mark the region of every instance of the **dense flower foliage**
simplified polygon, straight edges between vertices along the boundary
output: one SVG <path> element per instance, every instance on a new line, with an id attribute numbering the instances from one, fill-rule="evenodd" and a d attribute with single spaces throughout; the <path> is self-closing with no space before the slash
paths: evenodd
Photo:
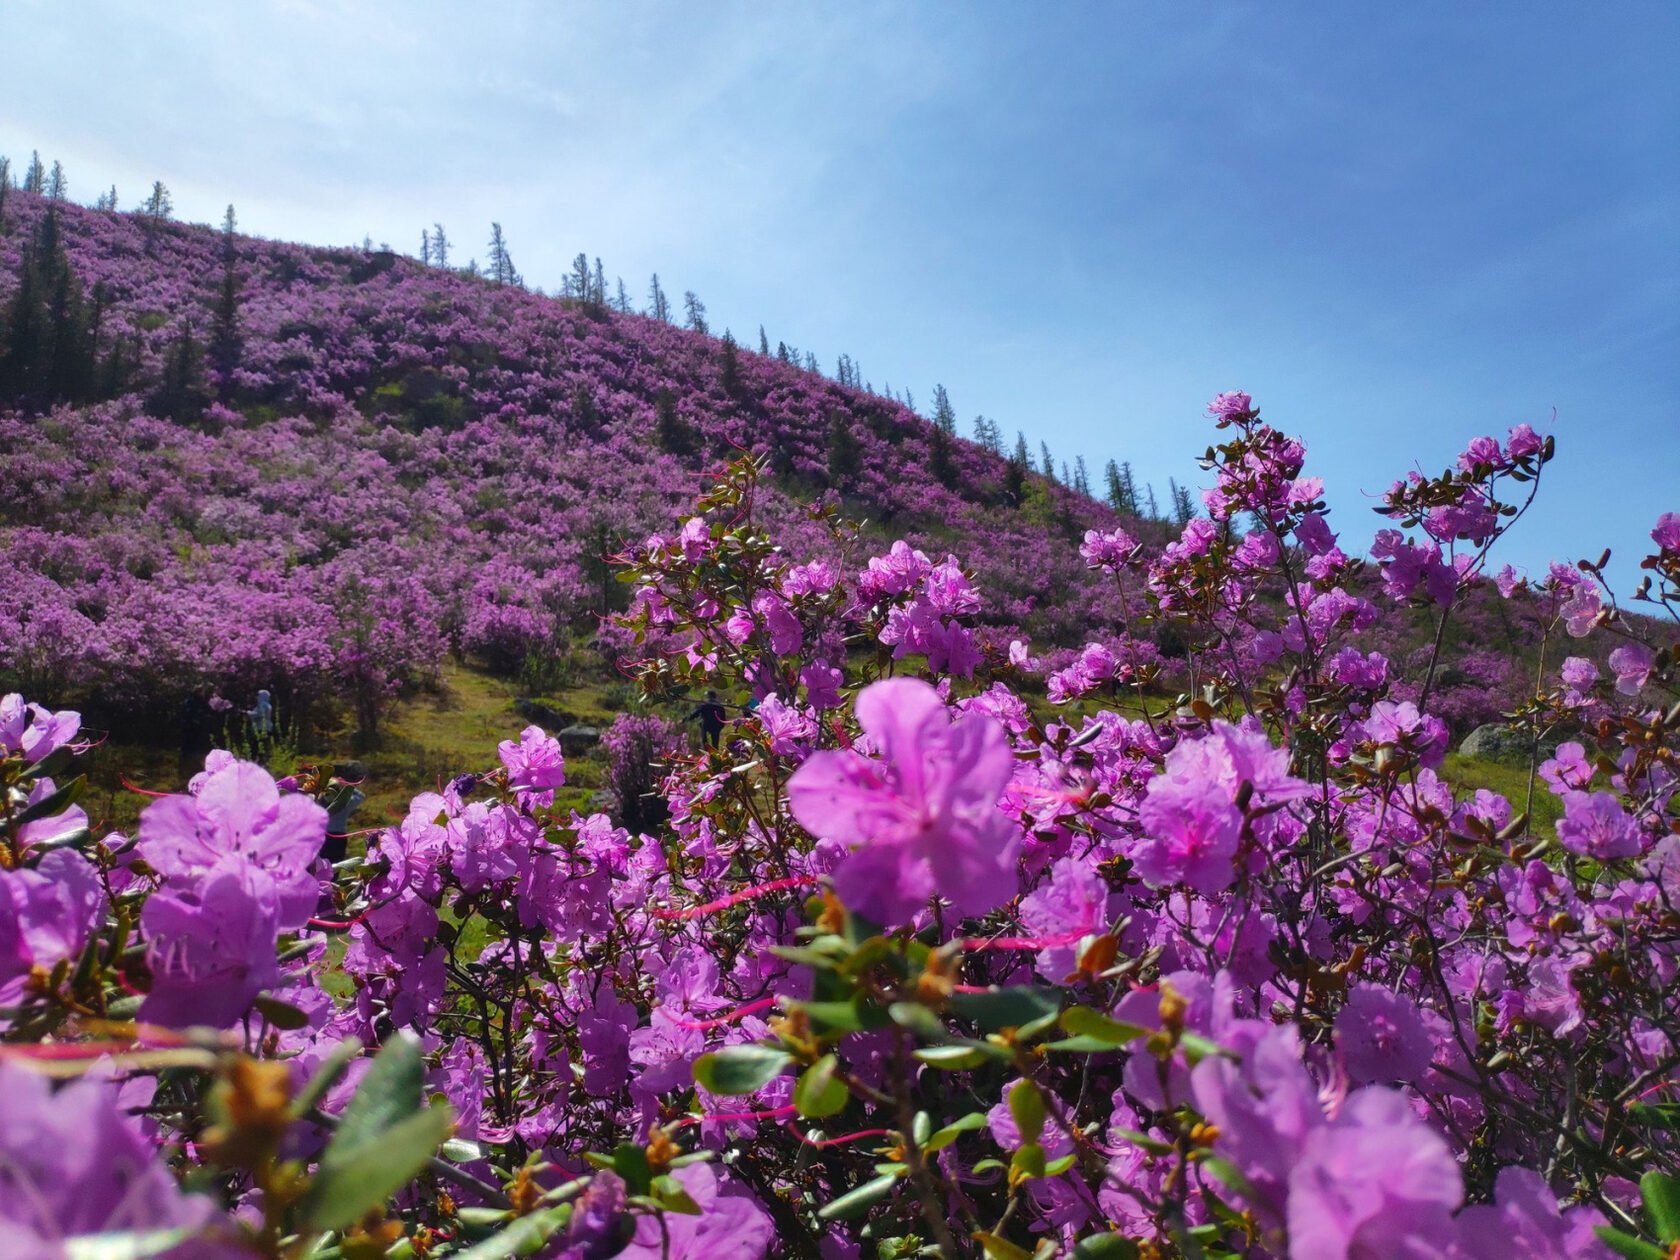
<path id="1" fill-rule="evenodd" d="M 625 719 L 607 738 L 628 794 L 662 804 L 633 830 L 553 805 L 567 772 L 559 743 L 535 726 L 500 744 L 499 763 L 425 793 L 338 871 L 322 860 L 321 786 L 213 752 L 187 792 L 148 805 L 135 837 L 93 836 L 75 800 L 76 715 L 0 700 L 0 1089 L 0 1218 L 43 1257 L 115 1231 L 134 1254 L 296 1256 L 1134 1256 L 1459 1257 L 1661 1255 L 1678 1240 L 1680 971 L 1680 525 L 1661 518 L 1639 597 L 1669 624 L 1624 611 L 1596 562 L 1557 567 L 1529 589 L 1485 571 L 1488 548 L 1533 495 L 1554 450 L 1526 427 L 1473 442 L 1450 471 L 1393 487 L 1369 585 L 1334 533 L 1301 445 L 1263 422 L 1246 394 L 1215 399 L 1208 510 L 1160 550 L 1096 530 L 1077 549 L 1096 583 L 1142 592 L 1064 665 L 980 647 L 986 582 L 903 541 L 878 554 L 833 512 L 815 512 L 816 555 L 778 545 L 760 521 L 759 462 L 741 460 L 671 535 L 654 535 L 626 559 L 633 595 L 618 632 L 637 645 L 648 699 L 717 688 L 739 716 L 700 750 L 654 715 Z M 1530 601 L 1576 655 L 1543 657 L 1506 717 L 1530 751 L 1526 800 L 1457 788 L 1444 776 L 1438 649 L 1408 683 L 1370 639 L 1384 599 L 1432 608 L 1440 649 L 1456 611 L 1487 586 Z M 1172 626 L 1189 687 L 1172 696 L 1145 644 Z M 1561 802 L 1555 833 L 1533 822 L 1536 792 Z"/>

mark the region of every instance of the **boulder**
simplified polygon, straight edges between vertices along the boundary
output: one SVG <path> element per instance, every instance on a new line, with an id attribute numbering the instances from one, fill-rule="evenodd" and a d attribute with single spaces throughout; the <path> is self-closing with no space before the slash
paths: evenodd
<path id="1" fill-rule="evenodd" d="M 558 731 L 575 724 L 578 720 L 576 716 L 555 707 L 543 700 L 520 696 L 513 701 L 513 707 L 516 713 L 526 720 L 537 724 L 550 731 Z"/>
<path id="2" fill-rule="evenodd" d="M 599 743 L 601 734 L 598 727 L 575 723 L 562 728 L 558 733 L 563 753 L 568 756 L 582 755 Z"/>
<path id="3" fill-rule="evenodd" d="M 1495 723 L 1480 725 L 1464 739 L 1458 750 L 1462 756 L 1514 765 L 1526 766 L 1530 759 L 1532 747 L 1530 734 L 1522 730 Z M 1542 741 L 1541 757 L 1550 755 L 1546 743 L 1556 741 Z"/>

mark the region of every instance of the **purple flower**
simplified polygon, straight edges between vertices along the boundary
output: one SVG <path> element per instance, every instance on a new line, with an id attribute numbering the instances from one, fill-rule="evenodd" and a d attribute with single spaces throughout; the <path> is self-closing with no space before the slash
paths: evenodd
<path id="1" fill-rule="evenodd" d="M 1655 663 L 1655 653 L 1643 644 L 1629 643 L 1618 647 L 1610 654 L 1609 663 L 1616 676 L 1616 688 L 1619 693 L 1631 696 L 1637 695 L 1649 679 Z"/>
<path id="2" fill-rule="evenodd" d="M 1564 817 L 1555 825 L 1559 842 L 1572 852 L 1601 861 L 1636 856 L 1641 849 L 1638 827 L 1614 794 L 1606 792 L 1589 793 L 1572 789 L 1563 795 Z"/>
<path id="3" fill-rule="evenodd" d="M 759 1260 L 769 1248 L 773 1234 L 772 1219 L 749 1194 L 722 1183 L 712 1164 L 700 1163 L 676 1169 L 671 1174 L 700 1209 L 700 1215 L 665 1213 L 662 1221 L 640 1216 L 633 1241 L 620 1255 L 625 1260 Z"/>
<path id="4" fill-rule="evenodd" d="M 1151 781 L 1138 817 L 1144 833 L 1129 852 L 1138 875 L 1152 888 L 1182 883 L 1207 896 L 1227 889 L 1236 877 L 1233 863 L 1244 818 L 1218 784 L 1163 774 Z"/>
<path id="5" fill-rule="evenodd" d="M 20 755 L 24 761 L 32 764 L 44 758 L 60 747 L 70 743 L 80 729 L 80 714 L 73 711 L 52 712 L 36 704 L 26 703 L 20 694 L 10 693 L 0 698 L 0 748 L 11 755 Z"/>
<path id="6" fill-rule="evenodd" d="M 1573 789 L 1584 789 L 1592 779 L 1595 772 L 1593 765 L 1585 756 L 1584 746 L 1576 741 L 1569 741 L 1559 745 L 1554 756 L 1541 764 L 1538 771 L 1540 777 L 1548 786 L 1553 793 L 1560 796 Z"/>
<path id="7" fill-rule="evenodd" d="M 1666 512 L 1659 517 L 1656 527 L 1651 531 L 1651 536 L 1663 553 L 1668 554 L 1680 552 L 1680 513 Z"/>
<path id="8" fill-rule="evenodd" d="M 1040 974 L 1053 983 L 1062 983 L 1079 970 L 1079 937 L 1104 932 L 1109 926 L 1108 904 L 1111 896 L 1106 882 L 1090 862 L 1067 856 L 1053 864 L 1048 882 L 1021 900 L 1019 912 L 1021 923 L 1028 932 L 1043 939 L 1076 936 L 1075 940 L 1041 949 L 1035 963 Z"/>
<path id="9" fill-rule="evenodd" d="M 518 741 L 502 741 L 498 746 L 499 757 L 507 771 L 509 786 L 531 803 L 544 808 L 552 803 L 554 789 L 565 784 L 564 759 L 559 742 L 545 733 L 540 727 L 533 725 L 522 730 Z"/>
<path id="10" fill-rule="evenodd" d="M 1206 407 L 1207 414 L 1223 425 L 1255 414 L 1250 394 L 1238 391 L 1227 391 L 1219 394 Z"/>
<path id="11" fill-rule="evenodd" d="M 66 1241 L 106 1232 L 188 1229 L 202 1231 L 201 1240 L 159 1253 L 162 1260 L 180 1260 L 216 1254 L 207 1238 L 219 1222 L 211 1199 L 182 1192 L 174 1176 L 155 1155 L 155 1148 L 121 1112 L 115 1085 L 96 1077 L 83 1078 L 54 1091 L 47 1077 L 0 1061 L 0 1097 L 5 1098 L 5 1121 L 0 1126 L 0 1230 L 6 1255 L 52 1260 L 69 1255 Z"/>
<path id="12" fill-rule="evenodd" d="M 1352 986 L 1347 1002 L 1335 1020 L 1336 1042 L 1352 1082 L 1357 1085 L 1386 1081 L 1415 1082 L 1429 1068 L 1434 1048 L 1414 1002 L 1381 986 L 1364 983 Z"/>
<path id="13" fill-rule="evenodd" d="M 139 852 L 174 891 L 190 890 L 226 857 L 236 856 L 269 877 L 281 930 L 300 928 L 314 911 L 320 897 L 320 882 L 309 870 L 325 839 L 326 811 L 313 800 L 298 794 L 281 795 L 271 775 L 255 764 L 236 761 L 208 774 L 196 796 L 172 795 L 153 802 L 142 814 L 139 829 Z"/>
<path id="14" fill-rule="evenodd" d="M 1291 1254 L 1321 1260 L 1351 1260 L 1363 1256 L 1425 1254 L 1451 1236 L 1451 1214 L 1463 1199 L 1461 1171 L 1445 1141 L 1414 1113 L 1402 1093 L 1373 1085 L 1350 1095 L 1334 1120 L 1308 1134 L 1289 1179 L 1288 1225 Z"/>
<path id="15" fill-rule="evenodd" d="M 1574 656 L 1566 658 L 1560 670 L 1560 676 L 1565 685 L 1577 691 L 1586 691 L 1598 680 L 1599 672 L 1595 664 L 1587 658 Z"/>
<path id="16" fill-rule="evenodd" d="M 16 1005 L 32 972 L 49 973 L 61 961 L 75 962 L 83 952 L 105 905 L 105 897 L 94 867 L 78 853 L 63 849 L 48 852 L 35 867 L 11 871 L 0 869 L 0 1007 Z"/>
<path id="17" fill-rule="evenodd" d="M 152 986 L 138 1013 L 141 1021 L 171 1027 L 229 1027 L 242 1016 L 259 993 L 282 982 L 274 947 L 280 931 L 277 890 L 267 874 L 235 856 L 204 875 L 193 892 L 183 893 L 166 887 L 148 899 L 140 920 L 148 940 L 146 959 L 152 974 Z"/>
<path id="18" fill-rule="evenodd" d="M 1559 1209 L 1558 1200 L 1538 1173 L 1526 1168 L 1508 1167 L 1500 1170 L 1495 1183 L 1495 1203 L 1465 1207 L 1456 1220 L 1458 1239 L 1453 1256 L 1474 1260 L 1504 1260 L 1505 1256 L 1533 1260 L 1608 1260 L 1613 1255 L 1593 1231 L 1606 1220 L 1596 1209 L 1580 1205 L 1564 1213 Z"/>
<path id="19" fill-rule="evenodd" d="M 834 887 L 848 907 L 884 925 L 906 922 L 936 894 L 947 898 L 960 915 L 979 915 L 1009 899 L 1016 891 L 1017 830 L 996 803 L 1012 774 L 1013 758 L 1001 727 L 985 714 L 970 714 L 953 721 L 935 689 L 916 679 L 892 679 L 868 686 L 856 699 L 857 718 L 880 756 L 867 758 L 855 750 L 818 752 L 789 781 L 788 799 L 796 819 L 810 832 L 849 851 L 833 875 Z"/>

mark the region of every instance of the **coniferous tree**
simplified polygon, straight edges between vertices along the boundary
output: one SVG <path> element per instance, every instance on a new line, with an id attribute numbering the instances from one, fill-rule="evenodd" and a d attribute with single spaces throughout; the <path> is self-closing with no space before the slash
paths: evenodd
<path id="1" fill-rule="evenodd" d="M 1107 463 L 1104 471 L 1107 502 L 1117 512 L 1123 512 L 1135 515 L 1126 497 L 1118 463 L 1111 458 Z"/>
<path id="2" fill-rule="evenodd" d="M 622 277 L 616 277 L 616 293 L 614 303 L 615 310 L 621 314 L 628 315 L 632 313 L 632 304 L 625 286 Z"/>
<path id="3" fill-rule="evenodd" d="M 912 391 L 908 388 L 906 388 L 903 399 L 904 405 L 914 413 L 917 409 L 915 401 Z"/>
<path id="4" fill-rule="evenodd" d="M 114 213 L 118 208 L 118 195 L 116 186 L 113 184 L 108 190 L 100 195 L 95 204 L 96 210 Z"/>
<path id="5" fill-rule="evenodd" d="M 1197 515 L 1195 503 L 1191 490 L 1188 486 L 1180 486 L 1175 479 L 1169 481 L 1175 523 L 1181 528 Z"/>
<path id="6" fill-rule="evenodd" d="M 96 341 L 93 322 L 83 302 L 82 289 L 63 248 L 58 211 L 55 205 L 38 221 L 33 236 L 24 249 L 16 286 L 0 323 L 0 394 L 43 406 L 90 396 L 95 382 Z M 102 309 L 104 295 L 101 287 L 97 306 Z"/>
<path id="7" fill-rule="evenodd" d="M 1077 492 L 1087 497 L 1091 497 L 1091 486 L 1087 467 L 1083 455 L 1078 455 L 1075 460 L 1073 485 Z"/>
<path id="8" fill-rule="evenodd" d="M 804 366 L 807 371 L 813 374 L 820 374 L 820 365 L 814 352 L 806 351 L 804 357 Z"/>
<path id="9" fill-rule="evenodd" d="M 792 355 L 787 345 L 784 341 L 779 341 L 777 347 L 776 356 L 781 362 L 791 364 L 796 362 L 796 356 Z"/>
<path id="10" fill-rule="evenodd" d="M 6 201 L 12 185 L 11 167 L 9 158 L 0 155 L 0 234 L 5 234 L 5 209 Z"/>
<path id="11" fill-rule="evenodd" d="M 521 279 L 512 261 L 507 248 L 503 231 L 499 222 L 492 222 L 492 235 L 489 245 L 489 277 L 495 284 L 517 286 L 521 284 Z"/>
<path id="12" fill-rule="evenodd" d="M 150 401 L 151 409 L 157 414 L 183 422 L 193 422 L 201 417 L 209 401 L 204 385 L 203 354 L 193 334 L 191 319 L 183 320 L 181 331 L 165 360 L 161 381 Z"/>
<path id="13" fill-rule="evenodd" d="M 647 314 L 655 319 L 668 324 L 672 322 L 670 304 L 661 286 L 657 273 L 653 273 L 651 283 Z"/>
<path id="14" fill-rule="evenodd" d="M 1146 499 L 1148 520 L 1162 520 L 1155 492 L 1152 483 L 1146 483 L 1147 495 Z"/>
<path id="15" fill-rule="evenodd" d="M 733 397 L 739 390 L 741 386 L 738 351 L 738 346 L 730 331 L 726 329 L 723 335 L 720 362 L 721 384 L 725 393 Z"/>
<path id="16" fill-rule="evenodd" d="M 429 267 L 432 262 L 431 237 L 428 230 L 422 229 L 422 236 L 420 257 L 423 265 Z"/>
<path id="17" fill-rule="evenodd" d="M 957 471 L 953 458 L 953 441 L 947 430 L 937 424 L 929 429 L 929 468 L 937 480 L 949 488 L 954 488 L 957 481 Z"/>
<path id="18" fill-rule="evenodd" d="M 239 327 L 239 279 L 237 269 L 237 220 L 234 205 L 228 204 L 222 226 L 222 279 L 212 325 L 210 360 L 214 371 L 217 396 L 224 401 L 231 397 L 233 390 L 233 377 L 239 366 L 242 353 L 242 339 Z"/>
<path id="19" fill-rule="evenodd" d="M 47 180 L 45 191 L 47 197 L 51 200 L 57 202 L 62 202 L 67 199 L 68 187 L 67 178 L 61 163 L 55 159 Z"/>
<path id="20" fill-rule="evenodd" d="M 761 324 L 759 329 L 760 335 L 760 340 L 759 353 L 765 357 L 769 357 L 770 351 L 766 333 L 763 325 Z"/>
<path id="21" fill-rule="evenodd" d="M 658 445 L 664 450 L 673 454 L 688 454 L 693 448 L 693 433 L 679 415 L 675 394 L 667 387 L 662 387 L 656 396 L 655 413 L 655 438 Z"/>
<path id="22" fill-rule="evenodd" d="M 22 188 L 25 192 L 40 195 L 45 191 L 46 183 L 46 172 L 37 150 L 32 152 L 32 156 L 30 164 L 27 169 Z"/>
<path id="23" fill-rule="evenodd" d="M 440 268 L 448 268 L 448 251 L 450 242 L 441 223 L 434 223 L 431 242 L 431 253 L 434 264 Z"/>
<path id="24" fill-rule="evenodd" d="M 590 300 L 592 289 L 590 265 L 587 254 L 580 251 L 574 258 L 567 279 L 571 294 L 579 300 L 586 302 Z"/>
<path id="25" fill-rule="evenodd" d="M 709 331 L 706 321 L 706 306 L 691 289 L 685 292 L 684 298 L 686 322 L 689 329 L 705 335 Z"/>
<path id="26" fill-rule="evenodd" d="M 956 414 L 943 384 L 935 385 L 932 419 L 937 428 L 946 435 L 955 435 L 957 421 Z"/>
<path id="27" fill-rule="evenodd" d="M 163 181 L 154 181 L 153 188 L 141 207 L 141 212 L 151 223 L 158 223 L 168 220 L 173 212 L 173 204 L 169 191 Z"/>
<path id="28" fill-rule="evenodd" d="M 837 408 L 829 416 L 828 471 L 830 485 L 836 488 L 847 488 L 861 469 L 861 445 L 852 431 L 847 415 Z"/>
<path id="29" fill-rule="evenodd" d="M 1052 481 L 1056 480 L 1056 470 L 1055 463 L 1046 441 L 1041 441 L 1042 472 L 1047 479 Z"/>
<path id="30" fill-rule="evenodd" d="M 598 255 L 594 261 L 591 301 L 598 307 L 605 307 L 607 302 L 607 292 L 603 264 L 601 259 Z"/>
<path id="31" fill-rule="evenodd" d="M 1132 467 L 1129 461 L 1122 461 L 1120 468 L 1120 477 L 1125 500 L 1124 510 L 1134 516 L 1142 516 L 1142 501 L 1139 495 Z"/>
<path id="32" fill-rule="evenodd" d="M 1072 484 L 1070 479 L 1068 466 L 1064 458 L 1060 463 L 1060 467 L 1059 480 L 1061 484 L 1066 485 Z"/>

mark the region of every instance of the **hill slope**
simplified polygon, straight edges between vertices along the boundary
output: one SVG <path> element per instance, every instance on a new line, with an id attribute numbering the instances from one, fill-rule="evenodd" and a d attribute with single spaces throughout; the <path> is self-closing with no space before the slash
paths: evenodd
<path id="1" fill-rule="evenodd" d="M 354 696 L 370 721 L 390 689 L 423 676 L 451 648 L 509 672 L 562 655 L 618 598 L 605 557 L 669 522 L 718 463 L 749 452 L 769 460 L 765 510 L 791 544 L 819 552 L 833 546 L 803 506 L 821 495 L 932 552 L 955 551 L 974 569 L 1003 642 L 1020 627 L 1050 643 L 1072 643 L 1113 621 L 1114 595 L 1085 577 L 1073 543 L 1087 527 L 1113 525 L 1108 509 L 931 426 L 901 405 L 707 336 L 584 303 L 550 299 L 383 254 L 313 249 L 58 204 L 20 194 L 8 198 L 0 268 L 8 350 L 0 383 L 0 497 L 5 525 L 0 670 L 35 695 L 157 710 L 202 685 L 242 700 L 264 685 L 297 707 L 336 693 Z"/>

